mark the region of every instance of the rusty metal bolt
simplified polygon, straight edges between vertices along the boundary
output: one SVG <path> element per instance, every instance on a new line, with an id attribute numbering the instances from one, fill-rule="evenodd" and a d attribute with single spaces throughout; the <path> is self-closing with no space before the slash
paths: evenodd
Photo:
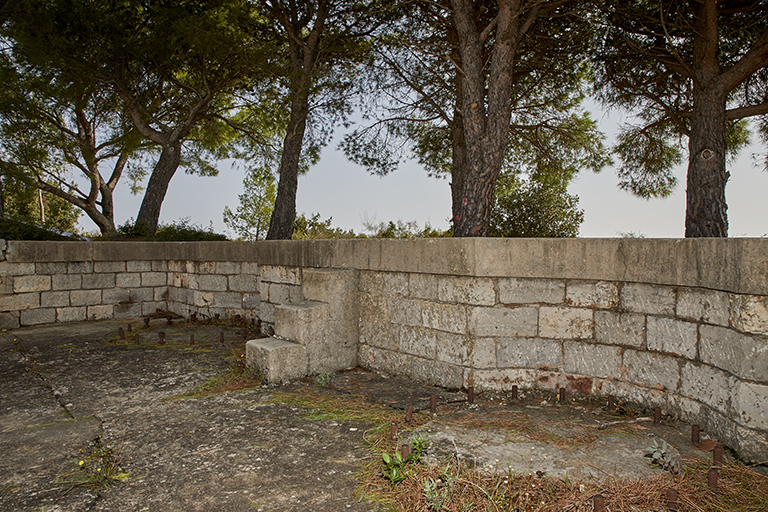
<path id="1" fill-rule="evenodd" d="M 396 425 L 394 424 L 393 423 L 390 427 L 389 432 L 390 438 L 394 440 L 397 436 L 397 432 L 398 430 Z"/>
<path id="2" fill-rule="evenodd" d="M 474 388 L 473 386 L 469 386 L 468 389 L 468 402 L 469 404 L 473 404 L 475 399 Z"/>
<path id="3" fill-rule="evenodd" d="M 148 328 L 150 323 L 150 318 L 146 317 L 143 319 L 145 328 Z"/>
<path id="4" fill-rule="evenodd" d="M 678 511 L 678 493 L 675 489 L 669 488 L 667 491 L 667 509 L 670 511 Z"/>
<path id="5" fill-rule="evenodd" d="M 656 407 L 654 408 L 654 412 L 653 423 L 655 424 L 659 424 L 661 420 L 661 409 L 660 407 Z"/>
<path id="6" fill-rule="evenodd" d="M 565 388 L 561 387 L 559 389 L 559 394 L 558 399 L 561 403 L 565 402 L 566 398 L 566 392 Z"/>
<path id="7" fill-rule="evenodd" d="M 128 324 L 127 327 L 127 332 L 132 332 L 132 324 Z"/>
<path id="8" fill-rule="evenodd" d="M 165 332 L 162 331 L 158 333 L 159 337 L 159 344 L 164 344 L 166 343 L 165 336 Z"/>
<path id="9" fill-rule="evenodd" d="M 713 452 L 713 465 L 716 467 L 723 467 L 723 460 L 724 450 L 722 446 L 718 444 L 714 447 Z"/>
<path id="10" fill-rule="evenodd" d="M 220 334 L 220 343 L 223 344 L 224 344 L 224 338 L 225 336 L 224 331 L 221 331 Z"/>
<path id="11" fill-rule="evenodd" d="M 118 330 L 118 334 L 120 339 L 123 340 L 125 340 L 125 333 L 123 328 L 121 326 Z"/>
<path id="12" fill-rule="evenodd" d="M 435 415 L 436 411 L 436 395 L 432 394 L 430 396 L 430 413 Z"/>
<path id="13" fill-rule="evenodd" d="M 616 410 L 615 399 L 613 395 L 609 395 L 608 397 L 607 408 L 608 411 L 612 411 Z"/>
<path id="14" fill-rule="evenodd" d="M 410 445 L 408 444 L 402 444 L 399 450 L 402 457 L 402 459 L 406 459 L 410 454 Z"/>
<path id="15" fill-rule="evenodd" d="M 605 499 L 602 495 L 598 494 L 599 495 L 594 496 L 593 503 L 593 508 L 594 512 L 605 512 Z"/>
<path id="16" fill-rule="evenodd" d="M 517 400 L 518 398 L 518 387 L 517 385 L 513 385 L 512 388 L 512 398 L 513 400 Z"/>
<path id="17" fill-rule="evenodd" d="M 697 445 L 700 441 L 700 429 L 699 425 L 692 425 L 691 436 L 691 440 L 694 445 Z"/>
<path id="18" fill-rule="evenodd" d="M 192 332 L 192 334 L 190 334 L 190 339 L 189 344 L 190 346 L 194 346 L 195 344 L 195 336 Z"/>
<path id="19" fill-rule="evenodd" d="M 413 406 L 411 406 L 409 405 L 406 410 L 406 421 L 407 423 L 411 423 L 413 419 Z"/>
<path id="20" fill-rule="evenodd" d="M 707 482 L 708 488 L 713 491 L 718 491 L 718 469 L 713 468 L 708 471 Z"/>

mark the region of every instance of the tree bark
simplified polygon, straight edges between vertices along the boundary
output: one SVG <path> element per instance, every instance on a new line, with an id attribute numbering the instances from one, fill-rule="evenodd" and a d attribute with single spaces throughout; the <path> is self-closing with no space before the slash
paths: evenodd
<path id="1" fill-rule="evenodd" d="M 145 194 L 136 220 L 136 227 L 153 235 L 157 230 L 161 208 L 164 199 L 170 182 L 180 164 L 182 143 L 179 139 L 163 143 L 161 154 L 148 181 Z"/>
<path id="2" fill-rule="evenodd" d="M 689 160 L 687 179 L 686 237 L 728 237 L 727 205 L 724 191 L 730 174 L 726 170 L 726 92 L 722 83 L 717 55 L 718 49 L 717 0 L 696 3 L 695 18 L 693 68 L 694 73 L 693 94 L 693 108 L 689 141 Z"/>

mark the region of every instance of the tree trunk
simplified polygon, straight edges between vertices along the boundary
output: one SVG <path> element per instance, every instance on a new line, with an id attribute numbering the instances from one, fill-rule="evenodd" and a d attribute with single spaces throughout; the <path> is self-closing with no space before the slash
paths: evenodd
<path id="1" fill-rule="evenodd" d="M 152 236 L 157 230 L 161 209 L 170 181 L 179 167 L 182 143 L 177 140 L 164 144 L 159 158 L 151 174 L 141 206 L 136 221 L 136 226 L 147 234 Z"/>
<path id="2" fill-rule="evenodd" d="M 726 169 L 726 93 L 718 80 L 720 71 L 717 55 L 718 47 L 717 0 L 708 0 L 698 4 L 696 9 L 693 66 L 695 76 L 693 88 L 693 109 L 689 142 L 689 163 L 687 177 L 686 237 L 727 237 L 728 227 L 725 188 L 729 175 Z"/>
<path id="3" fill-rule="evenodd" d="M 283 147 L 279 172 L 279 180 L 275 203 L 266 240 L 288 240 L 292 238 L 296 213 L 296 196 L 298 184 L 298 171 L 309 107 L 307 94 L 303 89 L 294 93 L 291 110 L 291 116 Z"/>

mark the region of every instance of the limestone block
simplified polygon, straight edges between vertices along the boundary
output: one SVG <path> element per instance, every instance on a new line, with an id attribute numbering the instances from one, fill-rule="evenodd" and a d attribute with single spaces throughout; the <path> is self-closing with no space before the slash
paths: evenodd
<path id="1" fill-rule="evenodd" d="M 734 427 L 734 441 L 728 444 L 734 447 L 741 458 L 747 463 L 763 464 L 768 458 L 768 433 L 745 428 L 737 424 Z"/>
<path id="2" fill-rule="evenodd" d="M 209 274 L 216 274 L 216 263 L 212 261 L 197 261 L 195 262 L 191 262 L 192 268 L 187 270 L 189 273 L 193 273 L 198 275 Z"/>
<path id="3" fill-rule="evenodd" d="M 688 319 L 695 321 L 724 326 L 728 326 L 730 317 L 730 295 L 724 292 L 692 288 L 682 288 L 678 292 L 676 312 L 678 317 Z"/>
<path id="4" fill-rule="evenodd" d="M 21 311 L 20 316 L 20 323 L 22 326 L 47 324 L 56 322 L 56 309 L 52 308 L 42 308 L 38 309 L 33 309 Z"/>
<path id="5" fill-rule="evenodd" d="M 92 321 L 109 319 L 113 318 L 113 305 L 97 305 L 95 306 L 87 306 L 87 318 Z"/>
<path id="6" fill-rule="evenodd" d="M 384 290 L 383 279 L 383 274 L 379 272 L 365 271 L 361 271 L 359 279 L 359 291 L 376 294 L 383 294 Z"/>
<path id="7" fill-rule="evenodd" d="M 324 316 L 329 308 L 329 304 L 315 301 L 307 301 L 299 304 L 284 304 L 275 306 L 275 334 L 285 339 L 305 345 L 311 342 L 315 342 L 323 334 L 318 332 L 323 326 Z"/>
<path id="8" fill-rule="evenodd" d="M 359 315 L 361 323 L 389 323 L 389 315 L 388 300 L 378 295 L 361 291 L 358 296 L 359 298 Z"/>
<path id="9" fill-rule="evenodd" d="M 563 363 L 561 342 L 537 338 L 499 338 L 497 344 L 497 367 L 502 368 L 525 368 L 554 370 L 562 368 Z"/>
<path id="10" fill-rule="evenodd" d="M 438 275 L 414 273 L 409 275 L 409 296 L 412 298 L 417 298 L 431 300 L 436 300 L 438 296 Z"/>
<path id="11" fill-rule="evenodd" d="M 387 301 L 387 317 L 390 322 L 397 324 L 413 326 L 422 326 L 422 304 L 429 304 L 422 301 L 399 298 L 384 299 Z"/>
<path id="12" fill-rule="evenodd" d="M 498 280 L 499 296 L 499 302 L 503 304 L 535 304 L 539 303 L 554 304 L 558 304 L 563 302 L 565 295 L 565 284 L 561 281 L 554 280 L 534 279 L 501 278 Z"/>
<path id="13" fill-rule="evenodd" d="M 130 288 L 130 302 L 140 303 L 145 302 L 154 301 L 154 289 L 150 288 Z"/>
<path id="14" fill-rule="evenodd" d="M 197 290 L 193 290 L 193 305 L 199 307 L 212 307 L 214 304 L 214 292 L 202 291 Z"/>
<path id="15" fill-rule="evenodd" d="M 56 322 L 72 322 L 85 321 L 87 318 L 87 310 L 85 306 L 80 307 L 72 307 L 56 308 Z"/>
<path id="16" fill-rule="evenodd" d="M 178 273 L 186 273 L 187 269 L 187 262 L 179 260 L 173 260 L 168 262 L 168 271 Z"/>
<path id="17" fill-rule="evenodd" d="M 151 270 L 155 272 L 160 272 L 167 273 L 169 269 L 167 261 L 163 260 L 152 260 L 151 263 Z"/>
<path id="18" fill-rule="evenodd" d="M 736 386 L 734 400 L 739 423 L 746 427 L 760 429 L 764 431 L 768 430 L 768 386 L 744 382 L 739 382 Z"/>
<path id="19" fill-rule="evenodd" d="M 0 275 L 5 276 L 12 276 L 31 275 L 35 274 L 35 263 L 15 263 L 4 261 L 0 261 Z"/>
<path id="20" fill-rule="evenodd" d="M 67 270 L 67 262 L 39 262 L 34 264 L 34 274 L 39 275 L 45 275 L 66 274 Z"/>
<path id="21" fill-rule="evenodd" d="M 288 284 L 299 285 L 301 284 L 301 270 L 296 267 L 275 266 L 267 265 L 262 265 L 260 268 L 261 277 L 263 281 Z"/>
<path id="22" fill-rule="evenodd" d="M 623 356 L 623 379 L 630 382 L 653 388 L 674 392 L 677 388 L 680 377 L 679 365 L 677 358 L 627 349 Z"/>
<path id="23" fill-rule="evenodd" d="M 474 305 L 480 305 L 493 306 L 496 301 L 496 294 L 492 280 L 487 278 L 480 278 L 453 276 L 438 276 L 438 299 L 443 302 L 460 303 Z"/>
<path id="24" fill-rule="evenodd" d="M 141 272 L 141 287 L 151 287 L 164 286 L 168 284 L 168 274 L 163 272 Z M 224 279 L 224 291 L 226 288 L 226 279 Z M 202 289 L 209 289 L 207 288 L 201 288 Z"/>
<path id="25" fill-rule="evenodd" d="M 243 305 L 243 294 L 235 292 L 214 292 L 214 307 L 237 309 L 242 309 Z"/>
<path id="26" fill-rule="evenodd" d="M 153 301 L 165 301 L 169 300 L 169 288 L 165 286 L 159 286 L 161 287 L 156 287 L 152 289 L 153 293 Z M 105 302 L 107 301 L 102 301 Z"/>
<path id="27" fill-rule="evenodd" d="M 403 363 L 406 370 L 406 376 L 423 383 L 450 389 L 455 389 L 463 387 L 464 381 L 464 373 L 463 368 L 447 363 L 424 359 L 413 356 L 403 355 Z"/>
<path id="28" fill-rule="evenodd" d="M 269 383 L 279 384 L 295 379 L 302 378 L 308 375 L 308 367 L 306 349 L 299 344 L 288 341 L 270 337 L 246 341 L 246 363 L 248 367 L 260 372 Z"/>
<path id="29" fill-rule="evenodd" d="M 680 394 L 703 403 L 726 415 L 730 414 L 730 398 L 737 380 L 720 370 L 704 365 L 688 362 L 684 362 L 681 367 L 681 379 Z"/>
<path id="30" fill-rule="evenodd" d="M 413 327 L 401 324 L 398 328 L 399 351 L 403 353 L 414 355 L 430 359 L 435 359 L 437 343 L 436 338 L 436 331 L 419 327 Z"/>
<path id="31" fill-rule="evenodd" d="M 495 369 L 497 366 L 497 338 L 474 338 L 472 341 L 472 347 L 471 360 L 472 368 L 487 369 Z"/>
<path id="32" fill-rule="evenodd" d="M 408 274 L 400 273 L 387 272 L 382 274 L 382 281 L 383 291 L 386 295 L 395 296 L 408 296 Z"/>
<path id="33" fill-rule="evenodd" d="M 0 329 L 14 329 L 20 326 L 20 311 L 14 311 L 10 312 L 0 312 Z"/>
<path id="34" fill-rule="evenodd" d="M 275 319 L 274 311 L 275 307 L 272 303 L 262 301 L 260 304 L 260 320 L 263 322 L 274 323 Z"/>
<path id="35" fill-rule="evenodd" d="M 189 274 L 175 272 L 170 274 L 170 285 L 176 288 L 190 288 L 189 283 Z"/>
<path id="36" fill-rule="evenodd" d="M 69 291 L 53 291 L 49 292 L 41 292 L 40 303 L 41 307 L 45 308 L 48 307 L 66 307 L 70 305 L 69 300 Z"/>
<path id="37" fill-rule="evenodd" d="M 121 288 L 139 288 L 141 285 L 141 273 L 118 273 L 116 275 L 115 286 Z"/>
<path id="38" fill-rule="evenodd" d="M 144 261 L 130 260 L 126 262 L 126 272 L 132 273 L 151 272 L 152 268 L 151 261 Z"/>
<path id="39" fill-rule="evenodd" d="M 595 341 L 605 344 L 619 345 L 640 348 L 644 346 L 645 330 L 645 316 L 640 314 L 624 313 L 617 313 L 610 311 L 596 311 L 594 315 L 595 325 Z"/>
<path id="40" fill-rule="evenodd" d="M 245 292 L 252 293 L 256 291 L 256 275 L 228 275 L 228 290 L 235 292 Z"/>
<path id="41" fill-rule="evenodd" d="M 267 285 L 266 296 L 268 301 L 274 304 L 286 304 L 290 302 L 290 293 L 291 289 L 290 285 L 270 283 Z"/>
<path id="42" fill-rule="evenodd" d="M 450 332 L 462 334 L 467 332 L 467 314 L 465 305 L 444 304 L 428 302 L 422 303 L 422 325 L 429 328 Z"/>
<path id="43" fill-rule="evenodd" d="M 611 309 L 617 307 L 619 300 L 619 295 L 618 288 L 615 283 L 603 281 L 596 282 L 568 281 L 566 289 L 566 295 L 565 302 L 573 306 L 594 308 Z"/>
<path id="44" fill-rule="evenodd" d="M 471 335 L 479 337 L 504 336 L 509 337 L 531 337 L 536 336 L 538 327 L 538 309 L 531 307 L 512 308 L 502 307 L 474 307 L 469 309 L 468 327 Z"/>
<path id="45" fill-rule="evenodd" d="M 226 275 L 237 275 L 241 274 L 241 264 L 238 262 L 216 262 L 215 270 L 217 274 Z"/>
<path id="46" fill-rule="evenodd" d="M 539 311 L 539 335 L 544 338 L 565 339 L 589 339 L 593 337 L 593 329 L 594 325 L 593 314 L 593 310 L 581 308 L 557 307 L 541 307 Z"/>
<path id="47" fill-rule="evenodd" d="M 172 287 L 168 289 L 168 298 L 167 300 L 184 304 L 189 305 L 193 304 L 194 298 L 194 291 L 184 288 L 174 288 Z M 104 299 L 104 303 L 109 303 L 106 299 L 106 292 L 105 290 Z"/>
<path id="48" fill-rule="evenodd" d="M 116 284 L 116 277 L 114 273 L 104 273 L 100 274 L 86 274 L 82 276 L 82 285 L 83 289 L 99 289 L 104 290 L 110 288 L 114 288 Z"/>
<path id="49" fill-rule="evenodd" d="M 13 294 L 13 276 L 0 276 L 0 295 L 6 295 Z"/>
<path id="50" fill-rule="evenodd" d="M 241 274 L 260 276 L 260 265 L 256 262 L 241 262 Z"/>
<path id="51" fill-rule="evenodd" d="M 652 351 L 665 352 L 679 355 L 692 360 L 696 359 L 697 329 L 697 325 L 693 323 L 664 318 L 649 316 L 647 319 L 647 349 Z"/>
<path id="52" fill-rule="evenodd" d="M 132 303 L 118 303 L 113 306 L 113 312 L 114 318 L 134 318 L 142 316 L 142 304 Z M 184 312 L 186 313 L 186 309 Z"/>
<path id="53" fill-rule="evenodd" d="M 497 391 L 510 391 L 514 385 L 521 389 L 535 387 L 539 376 L 539 372 L 531 369 L 519 369 L 509 368 L 507 369 L 479 370 L 474 370 L 473 375 L 473 384 L 476 391 L 490 390 Z"/>
<path id="54" fill-rule="evenodd" d="M 95 273 L 122 273 L 126 272 L 126 261 L 95 261 L 93 268 Z"/>
<path id="55" fill-rule="evenodd" d="M 731 313 L 731 323 L 735 328 L 745 332 L 756 334 L 768 334 L 768 296 L 740 295 L 735 297 Z"/>
<path id="56" fill-rule="evenodd" d="M 72 274 L 89 274 L 93 272 L 93 262 L 89 261 L 85 261 L 81 262 L 68 262 L 67 273 Z"/>
<path id="57" fill-rule="evenodd" d="M 674 316 L 675 300 L 675 295 L 672 288 L 652 285 L 633 283 L 623 285 L 620 295 L 621 305 L 626 311 L 640 313 L 671 316 Z"/>
<path id="58" fill-rule="evenodd" d="M 155 313 L 159 311 L 164 311 L 168 309 L 167 302 L 156 302 L 146 302 L 142 303 L 142 316 L 150 315 Z"/>
<path id="59" fill-rule="evenodd" d="M 28 309 L 40 307 L 40 293 L 22 293 L 13 295 L 0 296 L 0 311 L 26 310 Z"/>
<path id="60" fill-rule="evenodd" d="M 399 326 L 393 324 L 370 321 L 368 322 L 361 322 L 359 326 L 359 343 L 365 345 L 371 346 L 394 351 L 398 350 L 399 344 L 398 335 Z"/>
<path id="61" fill-rule="evenodd" d="M 243 308 L 247 310 L 254 311 L 258 315 L 260 307 L 260 295 L 257 293 L 247 293 L 243 295 Z"/>
<path id="62" fill-rule="evenodd" d="M 711 366 L 725 370 L 740 378 L 768 383 L 768 339 L 742 334 L 727 328 L 702 325 L 699 327 L 700 337 L 699 353 L 701 361 Z"/>
<path id="63" fill-rule="evenodd" d="M 51 276 L 43 275 L 41 276 L 34 275 L 30 276 L 22 276 L 14 277 L 13 284 L 13 289 L 14 293 L 23 293 L 47 291 L 51 289 Z"/>
<path id="64" fill-rule="evenodd" d="M 473 342 L 467 335 L 450 333 L 437 330 L 436 335 L 437 344 L 436 349 L 436 360 L 448 363 L 455 365 L 466 366 L 470 365 L 470 355 L 473 349 Z"/>
<path id="65" fill-rule="evenodd" d="M 564 361 L 562 370 L 566 373 L 601 378 L 618 378 L 621 372 L 622 360 L 621 347 L 611 346 L 573 341 L 564 341 L 563 345 Z"/>

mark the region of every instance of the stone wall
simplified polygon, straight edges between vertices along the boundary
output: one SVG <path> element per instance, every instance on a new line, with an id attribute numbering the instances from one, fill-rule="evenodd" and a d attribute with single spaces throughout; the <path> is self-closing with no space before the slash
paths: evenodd
<path id="1" fill-rule="evenodd" d="M 451 239 L 447 240 L 356 240 L 238 243 L 153 243 L 7 242 L 0 265 L 0 325 L 5 328 L 46 323 L 147 315 L 161 308 L 186 316 L 236 316 L 261 320 L 264 332 L 296 333 L 308 351 L 314 336 L 327 342 L 338 325 L 344 325 L 340 338 L 357 340 L 357 365 L 451 388 L 508 389 L 513 385 L 551 389 L 562 387 L 576 393 L 614 396 L 636 403 L 662 407 L 664 413 L 697 423 L 750 460 L 768 461 L 768 239 L 695 240 L 537 240 Z M 324 302 L 323 275 L 306 269 L 346 269 L 348 300 L 326 299 L 338 303 L 338 310 L 321 314 L 308 326 L 287 326 Z M 311 290 L 303 275 L 314 276 Z"/>

